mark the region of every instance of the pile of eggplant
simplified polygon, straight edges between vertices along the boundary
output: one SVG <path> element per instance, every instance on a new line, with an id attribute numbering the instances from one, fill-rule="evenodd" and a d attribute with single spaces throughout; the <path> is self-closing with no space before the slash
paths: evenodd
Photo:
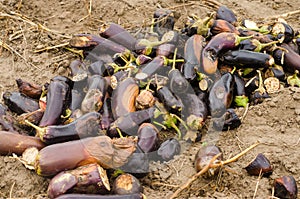
<path id="1" fill-rule="evenodd" d="M 272 93 L 277 91 L 283 86 L 300 86 L 298 74 L 300 67 L 300 35 L 282 19 L 267 25 L 258 25 L 254 22 L 246 19 L 238 20 L 233 11 L 221 5 L 216 12 L 203 19 L 196 16 L 188 17 L 185 27 L 180 30 L 174 30 L 175 20 L 173 11 L 158 8 L 154 13 L 151 27 L 131 33 L 116 23 L 104 23 L 99 28 L 99 34 L 77 34 L 68 42 L 73 51 L 79 54 L 80 58 L 72 61 L 69 67 L 70 71 L 69 76 L 55 76 L 44 85 L 40 85 L 20 79 L 16 80 L 19 91 L 6 91 L 3 95 L 4 104 L 0 108 L 0 123 L 2 127 L 0 134 L 0 155 L 16 154 L 27 167 L 35 170 L 39 175 L 53 177 L 49 185 L 48 194 L 50 198 L 103 198 L 142 198 L 142 190 L 137 177 L 141 177 L 149 172 L 149 161 L 169 161 L 179 154 L 181 149 L 179 140 L 198 141 L 209 125 L 214 131 L 223 131 L 236 128 L 242 123 L 235 111 L 235 107 L 243 107 L 260 103 Z M 117 177 L 107 177 L 107 172 L 123 173 Z M 7 108 L 18 116 L 16 120 L 8 115 Z"/>

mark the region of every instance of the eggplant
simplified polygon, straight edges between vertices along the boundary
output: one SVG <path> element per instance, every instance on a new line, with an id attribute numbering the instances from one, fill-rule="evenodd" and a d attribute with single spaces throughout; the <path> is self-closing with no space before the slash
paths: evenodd
<path id="1" fill-rule="evenodd" d="M 101 135 L 99 122 L 101 117 L 100 113 L 96 112 L 91 112 L 87 113 L 70 123 L 65 125 L 50 125 L 46 127 L 39 127 L 34 125 L 27 121 L 25 122 L 29 125 L 30 125 L 36 129 L 36 134 L 41 140 L 47 144 L 52 144 L 62 142 L 79 139 L 87 137 L 93 137 Z"/>
<path id="2" fill-rule="evenodd" d="M 174 44 L 166 43 L 164 44 L 162 44 L 157 47 L 156 52 L 156 56 L 160 56 L 169 57 L 172 55 L 176 47 Z"/>
<path id="3" fill-rule="evenodd" d="M 122 195 L 105 195 L 87 194 L 65 194 L 58 197 L 56 198 L 59 199 L 145 199 L 145 198 L 142 194 L 138 194 Z"/>
<path id="4" fill-rule="evenodd" d="M 101 114 L 100 127 L 102 130 L 108 130 L 110 126 L 110 124 L 114 121 L 112 113 L 111 104 L 111 99 L 110 97 L 106 97 L 104 101 L 104 103 L 101 110 L 100 111 Z"/>
<path id="5" fill-rule="evenodd" d="M 69 66 L 70 70 L 71 70 L 70 74 L 72 78 L 72 79 L 74 82 L 83 81 L 87 76 L 87 71 L 86 67 L 82 61 L 80 60 L 75 60 L 71 62 Z"/>
<path id="6" fill-rule="evenodd" d="M 114 72 L 114 68 L 108 64 L 101 60 L 98 60 L 98 61 L 91 63 L 89 67 L 88 66 L 88 71 L 89 71 L 91 75 L 109 76 L 111 76 Z"/>
<path id="7" fill-rule="evenodd" d="M 269 160 L 261 153 L 259 153 L 245 168 L 248 174 L 258 176 L 260 175 L 265 176 L 267 177 L 271 175 L 273 171 L 273 169 L 271 165 Z"/>
<path id="8" fill-rule="evenodd" d="M 241 121 L 238 116 L 235 112 L 234 109 L 230 108 L 226 110 L 226 111 L 222 116 L 217 118 L 217 117 L 212 118 L 213 129 L 216 131 L 225 131 L 232 130 L 237 128 L 241 125 Z"/>
<path id="9" fill-rule="evenodd" d="M 111 104 L 113 116 L 115 120 L 122 116 L 131 112 L 133 112 L 136 110 L 135 105 L 135 100 L 138 95 L 139 91 L 139 87 L 138 85 L 133 78 L 129 77 L 119 83 L 116 88 L 112 94 L 112 99 Z"/>
<path id="10" fill-rule="evenodd" d="M 175 21 L 173 12 L 170 10 L 162 8 L 160 8 L 155 11 L 153 15 L 155 25 L 154 26 L 154 31 L 158 33 L 159 35 L 163 35 L 166 31 L 174 29 Z"/>
<path id="11" fill-rule="evenodd" d="M 78 34 L 73 36 L 69 42 L 69 43 L 72 47 L 79 48 L 87 49 L 89 48 L 93 50 L 93 52 L 106 53 L 107 53 L 111 55 L 118 53 L 126 55 L 130 54 L 129 50 L 123 46 L 112 41 L 96 35 L 88 34 Z"/>
<path id="12" fill-rule="evenodd" d="M 114 181 L 113 183 L 112 190 L 114 194 L 119 195 L 137 194 L 141 193 L 143 190 L 143 188 L 141 184 L 137 178 L 130 174 L 126 173 L 119 175 Z"/>
<path id="13" fill-rule="evenodd" d="M 180 113 L 183 105 L 182 104 L 179 99 L 176 98 L 176 97 L 170 90 L 167 86 L 161 86 L 163 87 L 158 87 L 156 91 L 157 96 L 160 101 L 164 104 L 164 106 L 167 110 L 168 111 L 172 113 Z"/>
<path id="14" fill-rule="evenodd" d="M 261 73 L 261 71 L 257 70 L 258 74 L 258 88 L 252 93 L 250 97 L 250 101 L 254 103 L 252 104 L 258 104 L 263 102 L 265 98 L 270 98 L 270 97 L 265 88 L 263 83 L 263 79 Z"/>
<path id="15" fill-rule="evenodd" d="M 31 147 L 35 147 L 40 150 L 46 146 L 38 137 L 34 137 L 26 135 L 22 135 L 15 132 L 4 131 L 0 131 L 0 155 L 12 155 L 10 154 L 22 155 L 22 154 L 26 149 Z"/>
<path id="16" fill-rule="evenodd" d="M 141 178 L 146 176 L 149 172 L 149 160 L 151 157 L 152 153 L 148 154 L 146 154 L 142 151 L 138 145 L 137 144 L 135 152 L 130 156 L 127 162 L 121 167 L 119 168 L 123 171 L 131 174 L 138 178 Z"/>
<path id="17" fill-rule="evenodd" d="M 62 120 L 61 116 L 63 115 L 66 110 L 70 105 L 71 101 L 71 91 L 72 87 L 70 87 L 71 83 L 70 84 L 71 80 L 65 77 L 59 76 L 52 78 L 47 91 L 47 95 L 46 100 L 47 102 L 46 109 L 42 118 L 39 125 L 40 126 L 45 127 L 43 126 L 55 125 L 60 124 Z"/>
<path id="18" fill-rule="evenodd" d="M 273 57 L 271 55 L 263 53 L 249 51 L 247 50 L 240 50 L 232 51 L 230 50 L 225 53 L 222 56 L 220 60 L 227 64 L 233 65 L 237 67 L 256 68 L 266 68 L 272 66 L 275 62 Z"/>
<path id="19" fill-rule="evenodd" d="M 150 108 L 138 111 L 132 112 L 126 113 L 128 114 L 123 115 L 118 118 L 110 125 L 109 132 L 108 132 L 111 137 L 114 137 L 118 135 L 118 130 L 129 135 L 137 135 L 137 131 L 140 125 L 145 122 L 148 122 L 154 117 L 155 107 L 150 107 Z"/>
<path id="20" fill-rule="evenodd" d="M 147 82 L 152 76 L 158 72 L 158 70 L 162 68 L 165 64 L 165 60 L 163 56 L 158 56 L 153 59 L 153 60 L 149 62 L 143 67 L 142 67 L 141 71 L 136 74 L 135 78 L 141 81 Z"/>
<path id="21" fill-rule="evenodd" d="M 19 92 L 31 98 L 35 99 L 39 99 L 42 93 L 42 86 L 40 86 L 40 85 L 25 81 L 19 78 L 20 79 L 16 79 L 17 84 Z"/>
<path id="22" fill-rule="evenodd" d="M 283 43 L 280 47 L 286 50 L 278 49 L 274 50 L 273 52 L 273 56 L 275 60 L 275 63 L 279 65 L 282 65 L 284 70 L 292 73 L 296 70 L 300 71 L 300 55 L 293 51 L 287 44 Z"/>
<path id="23" fill-rule="evenodd" d="M 155 103 L 156 100 L 153 95 L 152 92 L 146 89 L 145 89 L 141 91 L 137 97 L 135 101 L 135 105 L 138 110 L 144 109 L 152 107 Z"/>
<path id="24" fill-rule="evenodd" d="M 19 115 L 23 113 L 26 113 L 35 111 L 39 109 L 39 103 L 35 100 L 24 95 L 19 92 L 13 92 L 5 91 L 3 95 L 4 104 L 7 106 L 10 111 L 14 112 Z"/>
<path id="25" fill-rule="evenodd" d="M 274 196 L 277 197 L 285 199 L 295 199 L 297 198 L 298 190 L 295 178 L 292 176 L 283 176 L 274 180 Z"/>
<path id="26" fill-rule="evenodd" d="M 208 108 L 206 103 L 202 100 L 195 94 L 188 93 L 183 97 L 181 99 L 183 105 L 182 114 L 183 119 L 185 120 L 188 127 L 193 130 L 199 130 L 203 127 L 204 123 L 207 118 L 208 114 Z"/>
<path id="27" fill-rule="evenodd" d="M 211 89 L 209 93 L 209 106 L 210 112 L 213 118 L 216 117 L 220 117 L 226 112 L 227 108 L 229 108 L 231 104 L 233 99 L 234 79 L 231 73 L 227 73 L 221 76 L 221 78 L 215 82 Z"/>
<path id="28" fill-rule="evenodd" d="M 237 22 L 237 18 L 233 11 L 226 6 L 224 5 L 220 5 L 216 13 L 216 19 L 220 19 L 225 20 L 230 23 L 233 24 L 235 24 Z"/>
<path id="29" fill-rule="evenodd" d="M 282 66 L 275 64 L 273 66 L 268 68 L 264 74 L 265 74 L 265 78 L 272 77 L 274 77 L 280 80 L 281 81 L 285 81 L 286 79 L 286 75 L 284 71 Z"/>
<path id="30" fill-rule="evenodd" d="M 154 151 L 157 150 L 157 149 L 159 145 L 159 132 L 158 130 L 153 124 L 149 123 L 144 123 L 140 125 L 140 126 L 137 133 L 138 137 L 138 143 L 137 143 L 141 150 L 145 153 L 149 153 Z"/>
<path id="31" fill-rule="evenodd" d="M 110 186 L 108 178 L 105 170 L 97 164 L 93 162 L 93 164 L 84 165 L 79 167 L 72 170 L 63 171 L 59 173 L 54 177 L 50 181 L 48 186 L 47 193 L 50 199 L 56 198 L 61 195 L 70 192 L 74 193 L 97 194 L 102 194 L 106 193 L 110 191 Z"/>
<path id="32" fill-rule="evenodd" d="M 195 154 L 195 159 L 194 164 L 196 171 L 197 172 L 201 171 L 211 160 L 213 157 L 221 153 L 222 153 L 220 148 L 218 146 L 214 145 L 205 145 L 207 146 L 202 146 L 198 151 L 196 155 Z M 209 169 L 205 177 L 210 177 L 215 175 L 218 174 L 219 170 L 218 168 L 213 168 Z M 215 163 L 223 160 L 223 158 L 222 154 L 212 163 Z"/>
<path id="33" fill-rule="evenodd" d="M 179 96 L 184 95 L 188 93 L 193 93 L 193 92 L 192 88 L 190 84 L 187 80 L 178 69 L 171 69 L 168 74 L 169 80 L 169 87 L 170 89 L 174 94 Z"/>
<path id="34" fill-rule="evenodd" d="M 96 111 L 96 112 L 100 110 L 103 104 L 104 99 L 107 89 L 108 86 L 105 78 L 99 75 L 93 75 L 88 78 L 88 89 L 86 94 L 81 104 L 81 109 L 83 113 L 91 112 L 92 111 Z"/>
<path id="35" fill-rule="evenodd" d="M 283 43 L 287 43 L 291 42 L 295 35 L 294 31 L 292 27 L 286 23 L 282 22 L 276 22 L 272 27 L 271 33 L 274 35 L 276 35 L 279 40 Z"/>
<path id="36" fill-rule="evenodd" d="M 257 52 L 261 52 L 264 48 L 265 49 L 269 51 L 270 51 L 270 49 L 274 44 L 278 43 L 278 41 L 274 41 L 267 43 L 261 43 L 259 40 L 255 39 L 249 39 L 245 40 L 241 42 L 240 41 L 239 49 L 241 50 L 245 50 Z"/>
<path id="37" fill-rule="evenodd" d="M 141 54 L 137 56 L 135 61 L 138 66 L 141 66 L 148 63 L 152 60 L 152 58 L 143 54 Z M 158 51 L 157 54 L 159 54 Z"/>
<path id="38" fill-rule="evenodd" d="M 229 22 L 225 20 L 221 19 L 215 19 L 213 23 L 210 28 L 210 32 L 212 35 L 216 35 L 223 32 L 227 32 L 234 33 L 238 35 L 241 33 L 236 29 L 236 27 L 234 26 Z"/>
<path id="39" fill-rule="evenodd" d="M 168 42 L 168 44 L 171 44 L 176 46 L 178 44 L 179 40 L 179 34 L 178 32 L 173 30 L 170 30 L 168 31 L 162 35 L 161 40 L 163 42 Z"/>
<path id="40" fill-rule="evenodd" d="M 269 43 L 274 41 L 276 39 L 271 35 L 267 34 L 263 34 L 259 32 L 253 30 L 245 29 L 239 29 L 240 35 L 241 36 L 251 36 L 252 39 L 255 39 L 262 43 Z"/>
<path id="41" fill-rule="evenodd" d="M 123 27 L 115 23 L 111 22 L 109 23 L 105 23 L 100 26 L 99 32 L 100 36 L 101 36 L 121 45 L 125 47 L 130 50 L 134 50 L 136 42 L 137 42 L 135 38 Z"/>
<path id="42" fill-rule="evenodd" d="M 26 113 L 24 113 L 18 116 L 17 119 L 19 125 L 27 125 L 25 121 L 26 120 L 34 124 L 34 125 L 38 125 L 40 122 L 43 116 L 44 112 L 44 110 L 40 109 L 37 110 L 32 112 Z"/>
<path id="43" fill-rule="evenodd" d="M 217 69 L 219 55 L 225 51 L 232 50 L 234 50 L 238 46 L 241 41 L 250 38 L 248 37 L 239 37 L 237 34 L 233 33 L 224 32 L 219 34 L 218 34 L 211 39 L 204 48 L 201 54 L 201 59 L 202 61 L 201 68 L 200 72 L 203 72 L 209 75 L 211 75 L 215 73 Z"/>
<path id="44" fill-rule="evenodd" d="M 233 74 L 234 80 L 234 101 L 236 106 L 242 107 L 246 107 L 249 101 L 249 99 L 246 94 L 245 82 L 243 78 L 237 73 L 235 73 Z"/>
<path id="45" fill-rule="evenodd" d="M 158 159 L 159 160 L 163 162 L 166 161 L 168 161 L 174 158 L 174 156 L 180 154 L 181 150 L 181 146 L 177 139 L 173 138 L 170 138 L 162 143 L 157 151 Z"/>
<path id="46" fill-rule="evenodd" d="M 38 175 L 45 176 L 53 176 L 64 170 L 68 170 L 76 168 L 80 166 L 85 165 L 92 163 L 97 163 L 105 169 L 119 168 L 126 163 L 128 159 L 132 154 L 135 150 L 136 140 L 131 137 L 112 139 L 107 136 L 99 136 L 95 137 L 85 138 L 84 139 L 55 144 L 45 147 L 38 152 L 35 157 L 30 157 L 35 159 L 33 165 L 28 166 L 33 166 Z"/>
<path id="47" fill-rule="evenodd" d="M 183 72 L 185 78 L 190 81 L 195 79 L 196 75 L 196 71 L 198 71 L 200 66 L 201 53 L 202 53 L 204 42 L 204 37 L 200 35 L 196 34 L 192 36 L 185 42 L 184 54 L 184 58 L 185 60 Z"/>

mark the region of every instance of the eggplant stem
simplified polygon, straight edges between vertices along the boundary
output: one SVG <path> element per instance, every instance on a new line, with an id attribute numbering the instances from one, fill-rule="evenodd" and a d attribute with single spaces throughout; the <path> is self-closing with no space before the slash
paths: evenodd
<path id="1" fill-rule="evenodd" d="M 158 122 L 154 121 L 153 120 L 153 124 L 157 125 L 161 127 L 165 130 L 167 130 L 167 127 L 164 125 Z"/>
<path id="2" fill-rule="evenodd" d="M 121 131 L 117 126 L 116 129 L 120 137 L 120 138 L 124 138 L 124 136 L 123 136 Z"/>
<path id="3" fill-rule="evenodd" d="M 176 62 L 177 50 L 179 49 L 175 48 L 173 57 L 172 70 L 177 69 L 175 68 L 176 64 Z"/>
<path id="4" fill-rule="evenodd" d="M 242 40 L 243 41 L 249 39 L 253 37 L 253 35 L 242 37 L 241 37 L 237 35 L 236 34 L 235 42 L 235 46 L 238 46 Z"/>
<path id="5" fill-rule="evenodd" d="M 188 130 L 188 126 L 186 124 L 180 117 L 175 114 L 170 113 L 171 118 L 172 117 L 175 117 L 184 127 L 187 131 Z"/>
<path id="6" fill-rule="evenodd" d="M 262 75 L 260 70 L 257 70 L 257 72 L 259 76 L 259 86 L 255 91 L 261 92 L 259 93 L 261 94 L 265 93 L 265 88 L 264 90 Z"/>
<path id="7" fill-rule="evenodd" d="M 180 140 L 182 136 L 180 129 L 176 126 L 174 122 L 171 122 L 170 124 L 173 129 L 175 129 L 175 131 L 176 131 L 178 135 L 178 139 Z"/>
<path id="8" fill-rule="evenodd" d="M 40 127 L 32 123 L 27 120 L 23 121 L 26 122 L 24 123 L 32 127 L 36 130 L 37 135 L 41 138 L 46 132 L 46 128 L 48 127 Z"/>
<path id="9" fill-rule="evenodd" d="M 68 109 L 65 110 L 65 115 L 61 115 L 61 118 L 64 119 L 69 118 L 71 115 L 72 114 L 72 110 L 68 108 Z"/>
<path id="10" fill-rule="evenodd" d="M 236 72 L 236 67 L 234 65 L 234 67 L 230 73 L 233 74 L 234 74 L 235 70 Z"/>
<path id="11" fill-rule="evenodd" d="M 65 47 L 63 48 L 73 53 L 77 54 L 82 58 L 84 58 L 83 51 L 84 50 L 77 50 L 67 47 Z"/>
<path id="12" fill-rule="evenodd" d="M 253 40 L 254 44 L 257 46 L 255 50 L 253 51 L 255 52 L 259 52 L 264 48 L 270 46 L 274 44 L 276 44 L 280 41 L 274 41 L 267 43 L 262 43 L 257 40 Z"/>

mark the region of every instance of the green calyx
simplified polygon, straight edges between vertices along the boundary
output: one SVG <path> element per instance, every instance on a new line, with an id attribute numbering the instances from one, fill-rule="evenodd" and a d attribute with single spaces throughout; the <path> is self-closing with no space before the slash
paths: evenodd
<path id="1" fill-rule="evenodd" d="M 246 107 L 249 101 L 249 98 L 248 97 L 243 95 L 244 96 L 235 96 L 234 101 L 236 106 L 241 107 Z"/>
<path id="2" fill-rule="evenodd" d="M 290 86 L 294 87 L 292 86 L 296 86 L 300 87 L 300 80 L 298 76 L 299 72 L 297 69 L 294 74 L 290 76 L 287 77 L 287 82 Z"/>

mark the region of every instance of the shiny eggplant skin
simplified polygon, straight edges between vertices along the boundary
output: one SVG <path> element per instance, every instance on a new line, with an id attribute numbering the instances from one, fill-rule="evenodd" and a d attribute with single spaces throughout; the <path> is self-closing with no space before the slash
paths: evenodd
<path id="1" fill-rule="evenodd" d="M 273 53 L 273 56 L 275 60 L 275 63 L 279 65 L 282 65 L 284 70 L 292 73 L 296 70 L 300 71 L 300 55 L 298 54 L 289 47 L 288 44 L 283 43 L 280 47 L 284 48 L 286 50 L 284 51 L 280 49 L 276 49 Z M 282 58 L 283 56 L 283 60 Z"/>
<path id="2" fill-rule="evenodd" d="M 224 63 L 236 66 L 236 67 L 251 68 L 266 68 L 272 66 L 274 63 L 274 59 L 271 55 L 263 53 L 250 51 L 246 50 L 239 50 L 235 51 L 228 51 L 222 55 L 221 59 Z"/>
<path id="3" fill-rule="evenodd" d="M 180 112 L 182 108 L 182 104 L 170 90 L 167 86 L 162 86 L 157 89 L 156 94 L 158 98 L 164 105 L 164 106 L 169 112 L 174 113 L 180 113 Z"/>
<path id="4" fill-rule="evenodd" d="M 10 111 L 14 112 L 19 115 L 23 113 L 36 111 L 37 110 L 39 109 L 39 105 L 37 101 L 24 95 L 19 92 L 13 92 L 5 91 L 3 95 L 4 104 L 7 106 Z"/>
<path id="5" fill-rule="evenodd" d="M 137 133 L 138 135 L 138 143 L 137 143 L 141 150 L 145 153 L 149 153 L 154 151 L 158 148 L 159 144 L 159 132 L 158 130 L 153 124 L 149 123 L 144 123 L 140 125 L 140 126 Z"/>
<path id="6" fill-rule="evenodd" d="M 233 77 L 231 73 L 225 73 L 220 79 L 215 82 L 211 89 L 209 93 L 209 104 L 210 112 L 213 118 L 216 117 L 220 117 L 226 112 L 227 108 L 229 108 L 232 102 L 233 98 L 234 81 Z"/>
<path id="7" fill-rule="evenodd" d="M 212 35 L 216 35 L 223 32 L 227 32 L 234 33 L 239 35 L 240 34 L 238 30 L 237 30 L 235 26 L 232 25 L 232 24 L 225 20 L 219 19 L 215 20 L 210 28 L 210 32 Z"/>

